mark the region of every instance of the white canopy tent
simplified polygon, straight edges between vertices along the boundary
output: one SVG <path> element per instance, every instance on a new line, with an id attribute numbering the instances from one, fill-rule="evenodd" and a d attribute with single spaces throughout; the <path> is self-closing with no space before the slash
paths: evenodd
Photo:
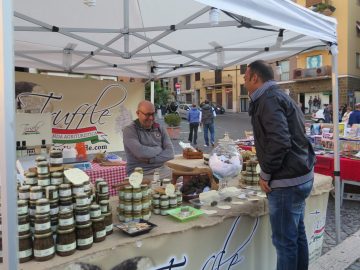
<path id="1" fill-rule="evenodd" d="M 0 168 L 2 204 L 3 228 L 3 252 L 5 263 L 8 268 L 17 261 L 15 249 L 17 238 L 6 237 L 16 234 L 16 213 L 9 211 L 16 206 L 15 181 L 6 181 L 15 178 L 14 104 L 13 73 L 14 66 L 34 68 L 56 71 L 63 71 L 107 75 L 137 77 L 151 79 L 176 76 L 211 69 L 220 69 L 241 64 L 245 64 L 257 59 L 271 60 L 285 58 L 313 48 L 331 50 L 333 54 L 333 90 L 334 112 L 338 111 L 337 68 L 337 47 L 336 20 L 313 12 L 288 0 L 149 0 L 110 0 L 102 1 L 88 0 L 44 0 L 30 1 L 12 0 L 13 8 L 10 1 L 3 1 L 1 8 L 2 17 L 1 66 L 2 70 L 1 115 L 3 128 L 0 135 L 2 146 Z M 336 221 L 338 240 L 340 242 L 340 189 L 339 176 L 336 176 Z M 339 172 L 338 128 L 335 124 L 335 171 Z M 209 21 L 209 11 L 219 13 L 219 21 Z M 334 113 L 334 123 L 338 116 Z"/>

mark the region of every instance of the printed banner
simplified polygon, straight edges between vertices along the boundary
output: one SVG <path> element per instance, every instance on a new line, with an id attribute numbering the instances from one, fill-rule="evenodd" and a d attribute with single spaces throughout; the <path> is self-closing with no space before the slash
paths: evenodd
<path id="1" fill-rule="evenodd" d="M 95 143 L 101 142 L 110 143 L 106 140 L 105 136 L 106 136 L 103 132 L 99 132 L 95 126 L 91 126 L 93 127 L 80 128 L 76 129 L 64 129 L 52 128 L 53 140 L 54 143 L 66 144 L 90 141 L 94 144 Z"/>

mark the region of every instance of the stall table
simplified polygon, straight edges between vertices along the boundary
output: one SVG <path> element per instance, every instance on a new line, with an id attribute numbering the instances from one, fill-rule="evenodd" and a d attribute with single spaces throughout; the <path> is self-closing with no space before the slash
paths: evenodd
<path id="1" fill-rule="evenodd" d="M 89 176 L 92 183 L 95 184 L 96 179 L 98 178 L 102 178 L 108 183 L 110 196 L 114 196 L 117 195 L 117 190 L 112 187 L 122 182 L 127 175 L 126 174 L 126 170 L 125 166 L 101 166 L 100 164 L 92 162 L 92 169 L 88 170 L 85 171 L 88 176 Z"/>

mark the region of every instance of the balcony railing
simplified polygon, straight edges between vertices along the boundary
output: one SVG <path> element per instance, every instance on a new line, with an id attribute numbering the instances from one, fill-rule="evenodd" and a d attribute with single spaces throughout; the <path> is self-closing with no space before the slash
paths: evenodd
<path id="1" fill-rule="evenodd" d="M 332 73 L 331 66 L 322 66 L 318 68 L 309 68 L 305 69 L 299 68 L 294 70 L 293 72 L 293 76 L 294 80 L 299 80 L 312 78 L 328 76 L 331 76 L 331 71 Z"/>
<path id="2" fill-rule="evenodd" d="M 201 82 L 203 87 L 215 85 L 215 79 L 213 78 L 211 79 L 203 79 Z M 222 77 L 222 80 L 220 84 L 231 84 L 232 86 L 233 82 L 232 77 L 230 77 L 224 76 L 226 77 Z"/>

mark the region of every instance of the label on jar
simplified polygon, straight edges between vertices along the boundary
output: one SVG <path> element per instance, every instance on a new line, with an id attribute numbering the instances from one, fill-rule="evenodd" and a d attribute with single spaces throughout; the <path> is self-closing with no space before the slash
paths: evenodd
<path id="1" fill-rule="evenodd" d="M 84 214 L 86 215 L 76 215 L 76 222 L 81 222 L 88 221 L 90 219 L 90 215 L 88 214 Z"/>
<path id="2" fill-rule="evenodd" d="M 22 232 L 27 231 L 30 229 L 30 225 L 31 224 L 28 223 L 24 224 L 18 225 L 18 232 Z"/>
<path id="3" fill-rule="evenodd" d="M 146 202 L 142 202 L 142 208 L 145 209 L 149 208 L 150 204 L 150 202 L 148 201 L 144 201 Z"/>
<path id="4" fill-rule="evenodd" d="M 42 213 L 46 213 L 50 211 L 50 205 L 48 204 L 46 205 L 37 205 L 36 208 L 36 212 L 40 214 Z"/>
<path id="5" fill-rule="evenodd" d="M 27 206 L 22 206 L 17 208 L 17 211 L 18 215 L 27 214 L 28 212 L 28 206 L 26 205 Z"/>
<path id="6" fill-rule="evenodd" d="M 51 158 L 50 156 L 50 163 L 53 164 L 57 164 L 58 165 L 63 163 L 63 158 Z"/>
<path id="7" fill-rule="evenodd" d="M 88 245 L 93 243 L 93 236 L 91 236 L 91 237 L 83 239 L 79 239 L 78 237 L 77 241 L 77 245 L 79 246 L 83 246 Z"/>
<path id="8" fill-rule="evenodd" d="M 56 246 L 56 250 L 61 252 L 65 252 L 74 250 L 76 247 L 76 243 L 74 240 L 74 242 L 69 244 L 63 245 L 57 244 Z"/>
<path id="9" fill-rule="evenodd" d="M 53 199 L 57 199 L 58 197 L 58 191 L 54 189 L 53 190 L 47 189 L 46 190 L 46 198 Z"/>
<path id="10" fill-rule="evenodd" d="M 132 193 L 130 192 L 125 192 L 124 195 L 124 200 L 131 200 L 132 198 Z"/>
<path id="11" fill-rule="evenodd" d="M 127 211 L 131 211 L 133 206 L 131 205 L 133 204 L 124 204 L 124 210 Z"/>
<path id="12" fill-rule="evenodd" d="M 38 191 L 36 192 L 30 192 L 30 199 L 33 200 L 41 199 L 42 197 L 42 191 Z"/>
<path id="13" fill-rule="evenodd" d="M 88 198 L 76 198 L 76 205 L 79 206 L 84 206 L 89 204 L 89 202 Z"/>
<path id="14" fill-rule="evenodd" d="M 142 192 L 141 191 L 139 192 L 133 193 L 133 199 L 137 200 L 135 199 L 141 199 L 142 197 Z"/>
<path id="15" fill-rule="evenodd" d="M 82 185 L 81 187 L 73 187 L 72 190 L 73 194 L 84 193 L 84 189 Z"/>
<path id="16" fill-rule="evenodd" d="M 101 215 L 101 210 L 100 209 L 98 210 L 91 210 L 90 215 L 92 218 L 100 217 Z"/>
<path id="17" fill-rule="evenodd" d="M 38 186 L 46 186 L 50 185 L 50 179 L 48 178 L 46 179 L 38 179 Z"/>
<path id="18" fill-rule="evenodd" d="M 32 256 L 32 248 L 22 251 L 19 251 L 18 254 L 19 259 L 26 258 Z"/>
<path id="19" fill-rule="evenodd" d="M 96 232 L 96 238 L 100 238 L 105 236 L 106 234 L 106 229 L 103 229 L 103 230 Z"/>
<path id="20" fill-rule="evenodd" d="M 70 225 L 74 224 L 74 219 L 72 216 L 71 218 L 65 219 L 60 218 L 59 221 L 59 225 L 62 226 Z"/>
<path id="21" fill-rule="evenodd" d="M 19 199 L 23 199 L 26 200 L 30 198 L 30 193 L 28 192 L 19 192 Z"/>
<path id="22" fill-rule="evenodd" d="M 35 177 L 26 177 L 25 179 L 25 183 L 31 185 L 37 184 L 37 178 Z"/>
<path id="23" fill-rule="evenodd" d="M 71 190 L 70 188 L 66 189 L 60 189 L 59 192 L 60 197 L 67 197 L 72 195 Z"/>
<path id="24" fill-rule="evenodd" d="M 129 177 L 129 182 L 131 186 L 135 188 L 139 188 L 141 184 L 143 178 L 143 174 L 138 172 L 136 172 L 132 173 Z"/>
<path id="25" fill-rule="evenodd" d="M 133 211 L 141 211 L 142 209 L 142 204 L 140 203 L 138 204 L 133 204 Z"/>
<path id="26" fill-rule="evenodd" d="M 59 213 L 59 208 L 57 205 L 56 207 L 50 208 L 50 215 L 55 215 Z"/>
<path id="27" fill-rule="evenodd" d="M 35 231 L 40 231 L 47 230 L 51 228 L 51 225 L 50 220 L 49 222 L 41 223 L 35 223 Z"/>
<path id="28" fill-rule="evenodd" d="M 37 173 L 40 174 L 47 174 L 49 171 L 47 166 L 38 166 L 37 169 Z"/>
<path id="29" fill-rule="evenodd" d="M 107 213 L 108 212 L 108 208 L 107 204 L 103 205 L 100 205 L 101 212 L 103 213 Z"/>
<path id="30" fill-rule="evenodd" d="M 34 256 L 37 257 L 44 257 L 54 254 L 55 250 L 55 247 L 53 246 L 47 249 L 42 250 L 38 250 L 34 248 Z"/>
<path id="31" fill-rule="evenodd" d="M 54 185 L 59 185 L 63 183 L 63 178 L 56 178 L 52 177 L 51 180 L 51 184 Z"/>
<path id="32" fill-rule="evenodd" d="M 175 186 L 172 184 L 167 184 L 165 188 L 165 193 L 167 196 L 171 196 L 175 194 Z"/>
<path id="33" fill-rule="evenodd" d="M 109 189 L 107 185 L 103 185 L 99 187 L 101 187 L 101 193 L 104 193 L 102 194 L 107 193 L 109 192 Z"/>
<path id="34" fill-rule="evenodd" d="M 59 207 L 60 211 L 66 209 L 73 210 L 73 204 L 68 204 L 70 205 L 60 205 Z"/>
<path id="35" fill-rule="evenodd" d="M 109 224 L 111 225 L 107 225 L 106 228 L 106 232 L 108 232 L 112 230 L 113 230 L 113 224 Z"/>

